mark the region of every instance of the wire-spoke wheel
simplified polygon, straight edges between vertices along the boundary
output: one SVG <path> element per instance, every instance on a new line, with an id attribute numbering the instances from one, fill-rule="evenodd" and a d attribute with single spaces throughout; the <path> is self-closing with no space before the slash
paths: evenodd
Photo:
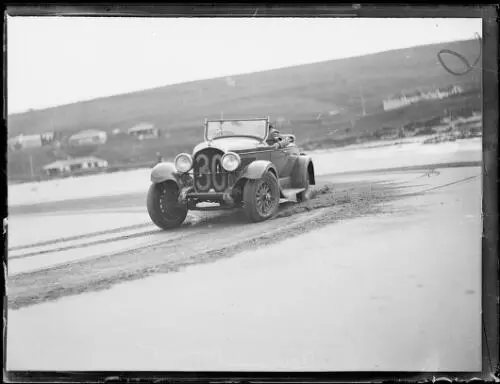
<path id="1" fill-rule="evenodd" d="M 267 172 L 261 179 L 253 180 L 248 180 L 244 188 L 243 199 L 244 210 L 248 218 L 253 221 L 263 221 L 273 216 L 277 212 L 279 205 L 279 187 L 276 177 L 271 173 Z"/>
<path id="2" fill-rule="evenodd" d="M 179 190 L 175 183 L 167 181 L 159 184 L 152 184 L 149 189 L 147 197 L 147 207 L 149 215 L 154 224 L 165 230 L 174 228 L 180 226 L 187 216 L 187 205 L 179 203 L 177 201 Z"/>

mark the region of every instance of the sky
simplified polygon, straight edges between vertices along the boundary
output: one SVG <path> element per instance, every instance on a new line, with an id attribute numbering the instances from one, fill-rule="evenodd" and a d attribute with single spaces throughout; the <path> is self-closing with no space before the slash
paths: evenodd
<path id="1" fill-rule="evenodd" d="M 7 94 L 9 114 L 49 107 L 183 82 L 239 74 L 354 56 L 413 46 L 475 38 L 475 33 L 481 34 L 481 19 L 437 19 L 295 18 L 115 18 L 69 17 L 13 17 L 7 16 Z"/>

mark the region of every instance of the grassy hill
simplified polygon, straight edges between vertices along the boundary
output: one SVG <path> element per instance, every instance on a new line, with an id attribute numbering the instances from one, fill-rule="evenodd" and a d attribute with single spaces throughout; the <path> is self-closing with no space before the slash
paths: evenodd
<path id="1" fill-rule="evenodd" d="M 420 104 L 397 112 L 383 112 L 382 102 L 388 95 L 419 87 L 461 85 L 467 89 L 480 89 L 481 80 L 480 73 L 474 71 L 458 78 L 443 70 L 437 59 L 437 54 L 442 48 L 452 49 L 474 60 L 479 51 L 478 41 L 473 40 L 416 47 L 345 59 L 329 61 L 236 76 L 198 81 L 163 87 L 8 116 L 8 136 L 60 130 L 69 134 L 85 129 L 101 129 L 109 133 L 116 128 L 125 130 L 140 122 L 152 122 L 168 136 L 155 141 L 136 142 L 122 135 L 113 137 L 95 153 L 113 163 L 153 160 L 155 152 L 160 152 L 166 157 L 174 156 L 178 151 L 189 149 L 202 138 L 201 124 L 205 118 L 219 118 L 222 111 L 225 117 L 266 117 L 282 120 L 282 130 L 295 133 L 300 143 L 332 136 L 340 135 L 343 128 L 350 125 L 357 134 L 377 129 L 385 125 L 398 124 L 408 118 L 407 113 L 411 110 L 412 119 L 432 113 L 442 113 L 446 101 Z M 25 172 L 28 151 L 9 155 L 9 176 Z M 51 148 L 29 151 L 35 158 L 36 174 L 44 164 L 58 157 Z M 362 117 L 361 90 L 363 94 L 366 116 Z M 343 110 L 334 117 L 328 113 L 334 110 Z M 465 102 L 455 99 L 451 104 Z"/>

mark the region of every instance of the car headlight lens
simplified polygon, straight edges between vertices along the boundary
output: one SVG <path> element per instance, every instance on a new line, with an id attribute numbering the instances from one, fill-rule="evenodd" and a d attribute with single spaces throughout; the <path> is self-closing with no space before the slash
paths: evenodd
<path id="1" fill-rule="evenodd" d="M 187 172 L 192 168 L 192 164 L 193 164 L 192 158 L 189 154 L 183 153 L 178 155 L 177 155 L 174 161 L 175 167 L 178 171 L 183 173 Z"/>
<path id="2" fill-rule="evenodd" d="M 225 170 L 230 172 L 234 171 L 240 166 L 241 162 L 241 160 L 238 154 L 232 152 L 228 152 L 222 157 L 221 162 L 222 166 Z"/>

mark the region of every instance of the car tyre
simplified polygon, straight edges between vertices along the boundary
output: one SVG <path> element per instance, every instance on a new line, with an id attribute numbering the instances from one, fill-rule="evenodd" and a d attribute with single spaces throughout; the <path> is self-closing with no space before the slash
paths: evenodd
<path id="1" fill-rule="evenodd" d="M 305 185 L 305 190 L 296 194 L 297 203 L 298 202 L 303 202 L 309 200 L 311 197 L 311 190 L 309 182 L 309 176 L 307 173 Z"/>
<path id="2" fill-rule="evenodd" d="M 160 228 L 166 230 L 175 228 L 180 226 L 186 218 L 188 210 L 186 204 L 179 204 L 177 201 L 179 190 L 175 182 L 167 182 L 156 184 L 152 184 L 149 189 L 147 197 L 147 209 L 150 217 L 154 224 Z"/>
<path id="3" fill-rule="evenodd" d="M 271 173 L 267 172 L 259 179 L 254 180 L 252 179 L 246 182 L 243 193 L 243 206 L 245 214 L 251 221 L 256 222 L 263 221 L 268 219 L 275 215 L 279 208 L 280 194 L 278 182 L 275 176 Z"/>

